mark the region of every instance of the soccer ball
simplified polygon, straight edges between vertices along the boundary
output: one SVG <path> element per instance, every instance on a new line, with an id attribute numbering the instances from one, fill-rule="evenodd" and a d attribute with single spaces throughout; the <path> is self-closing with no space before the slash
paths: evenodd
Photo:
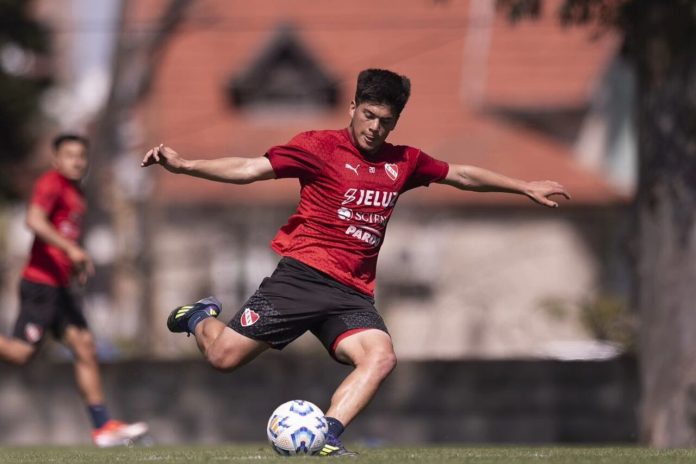
<path id="1" fill-rule="evenodd" d="M 272 447 L 277 453 L 285 456 L 304 455 L 312 455 L 319 451 L 324 445 L 326 432 L 328 428 L 324 413 L 314 404 L 308 401 L 294 400 L 285 403 L 276 408 L 271 415 L 267 427 L 267 434 Z"/>

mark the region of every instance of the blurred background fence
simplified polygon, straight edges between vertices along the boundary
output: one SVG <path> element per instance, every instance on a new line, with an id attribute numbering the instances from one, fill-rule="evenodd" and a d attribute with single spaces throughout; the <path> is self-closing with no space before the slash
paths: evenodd
<path id="1" fill-rule="evenodd" d="M 529 444 L 626 443 L 636 442 L 638 429 L 636 410 L 638 394 L 635 360 L 617 359 L 603 362 L 517 361 L 409 361 L 401 363 L 362 415 L 347 429 L 345 440 L 369 446 L 433 443 L 525 443 Z M 264 430 L 271 412 L 279 404 L 294 397 L 314 401 L 325 410 L 333 389 L 349 371 L 326 357 L 291 357 L 270 353 L 234 374 L 223 375 L 198 361 L 129 361 L 104 365 L 104 373 L 111 410 L 127 420 L 147 419 L 153 440 L 158 444 L 178 444 L 265 441 Z M 0 368 L 0 394 L 4 401 L 0 414 L 0 444 L 89 444 L 88 421 L 74 386 L 71 366 L 64 363 L 39 363 L 19 372 Z"/>

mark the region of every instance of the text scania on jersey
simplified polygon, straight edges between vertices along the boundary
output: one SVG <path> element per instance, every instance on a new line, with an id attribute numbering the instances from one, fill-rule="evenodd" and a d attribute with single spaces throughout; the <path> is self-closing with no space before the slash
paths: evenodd
<path id="1" fill-rule="evenodd" d="M 350 221 L 351 220 L 361 222 L 367 224 L 375 224 L 383 226 L 386 226 L 388 221 L 388 217 L 384 215 L 376 213 L 367 213 L 359 211 L 354 211 L 353 209 L 345 207 L 340 207 L 337 212 L 339 218 L 346 221 Z"/>

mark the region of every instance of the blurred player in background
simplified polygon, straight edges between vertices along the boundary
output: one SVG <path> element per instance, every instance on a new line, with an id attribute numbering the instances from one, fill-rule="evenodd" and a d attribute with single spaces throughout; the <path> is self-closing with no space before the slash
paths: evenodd
<path id="1" fill-rule="evenodd" d="M 82 397 L 86 404 L 93 426 L 92 438 L 96 446 L 105 447 L 127 444 L 147 433 L 147 425 L 143 423 L 127 424 L 111 419 L 105 405 L 94 341 L 83 314 L 80 299 L 71 287 L 73 277 L 83 286 L 95 270 L 90 257 L 78 243 L 82 232 L 82 223 L 86 208 L 85 198 L 79 184 L 86 174 L 88 167 L 88 140 L 78 135 L 62 134 L 53 140 L 53 169 L 42 175 L 36 182 L 28 208 L 26 223 L 35 236 L 29 260 L 24 270 L 20 286 L 20 309 L 12 338 L 0 337 L 0 359 L 22 366 L 31 361 L 49 331 L 70 349 L 74 356 L 75 378 Z"/>
<path id="2" fill-rule="evenodd" d="M 369 69 L 360 73 L 354 98 L 349 107 L 350 121 L 348 128 L 300 133 L 287 144 L 270 148 L 264 156 L 252 158 L 185 159 L 169 147 L 158 145 L 145 154 L 142 166 L 160 164 L 169 171 L 221 182 L 240 184 L 279 178 L 298 177 L 301 187 L 300 202 L 296 212 L 273 240 L 272 247 L 282 258 L 272 276 L 264 279 L 259 288 L 226 325 L 216 319 L 221 310 L 221 303 L 212 296 L 175 309 L 168 318 L 170 331 L 192 333 L 206 359 L 217 369 L 232 370 L 250 361 L 268 348 L 281 349 L 308 330 L 319 339 L 333 358 L 354 368 L 334 393 L 326 414 L 329 427 L 326 444 L 319 454 L 337 456 L 356 454 L 345 449 L 339 438 L 344 429 L 369 402 L 382 382 L 396 365 L 396 358 L 386 326 L 375 308 L 373 299 L 377 258 L 392 211 L 399 196 L 411 189 L 435 182 L 450 185 L 463 190 L 506 192 L 525 195 L 542 206 L 557 207 L 550 197 L 556 194 L 570 198 L 562 185 L 551 181 L 525 182 L 471 166 L 450 164 L 433 158 L 417 148 L 387 144 L 385 139 L 395 127 L 410 94 L 410 80 L 387 70 Z"/>

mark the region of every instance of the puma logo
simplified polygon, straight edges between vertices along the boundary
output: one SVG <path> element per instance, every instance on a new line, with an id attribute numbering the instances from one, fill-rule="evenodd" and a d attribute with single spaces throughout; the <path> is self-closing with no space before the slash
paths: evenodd
<path id="1" fill-rule="evenodd" d="M 360 164 L 359 164 L 355 167 L 354 167 L 348 163 L 345 164 L 345 168 L 346 168 L 353 171 L 356 175 L 360 175 L 358 173 L 358 169 L 360 166 Z"/>

